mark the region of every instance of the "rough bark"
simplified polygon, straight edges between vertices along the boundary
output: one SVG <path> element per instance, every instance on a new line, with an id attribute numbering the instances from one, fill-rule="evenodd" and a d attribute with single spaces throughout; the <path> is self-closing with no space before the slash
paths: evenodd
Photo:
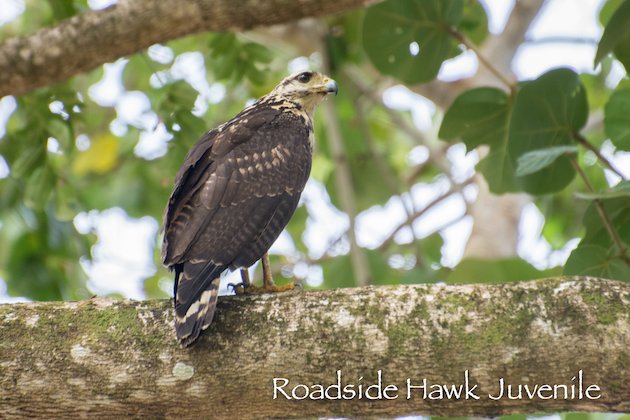
<path id="1" fill-rule="evenodd" d="M 175 3 L 158 0 L 121 0 L 116 4 L 106 9 L 82 13 L 62 22 L 55 27 L 42 29 L 31 35 L 7 40 L 0 46 L 0 96 L 23 94 L 35 88 L 56 83 L 102 64 L 139 51 L 152 45 L 186 35 L 203 31 L 241 31 L 257 27 L 293 21 L 304 17 L 329 15 L 373 3 L 378 0 L 275 0 L 271 1 L 251 0 L 235 2 L 231 0 L 180 0 Z"/>
<path id="2" fill-rule="evenodd" d="M 546 411 L 584 411 L 617 412 L 630 410 L 630 385 L 627 372 L 630 361 L 630 284 L 592 278 L 560 278 L 503 285 L 473 285 L 451 286 L 427 285 L 357 288 L 252 297 L 228 297 L 220 299 L 216 320 L 195 347 L 181 349 L 174 339 L 170 301 L 134 301 L 97 299 L 81 302 L 0 305 L 0 408 L 4 417 L 39 416 L 47 418 L 85 416 L 99 418 L 142 417 L 225 418 L 398 416 L 412 414 L 451 416 L 485 416 Z M 273 400 L 273 378 L 288 378 L 287 392 L 297 384 L 335 384 L 337 370 L 342 370 L 342 384 L 372 385 L 381 369 L 383 386 L 391 383 L 400 387 L 395 400 L 288 400 L 282 395 Z M 497 391 L 500 377 L 510 384 L 570 384 L 582 369 L 585 387 L 593 383 L 601 387 L 600 399 L 492 400 L 486 396 Z M 419 386 L 426 377 L 429 384 L 460 384 L 468 370 L 480 400 L 424 400 L 420 389 L 406 399 L 406 379 Z"/>

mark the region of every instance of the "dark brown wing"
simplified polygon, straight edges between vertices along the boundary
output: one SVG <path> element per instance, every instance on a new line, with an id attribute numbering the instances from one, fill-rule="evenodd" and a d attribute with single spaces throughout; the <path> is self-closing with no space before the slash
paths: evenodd
<path id="1" fill-rule="evenodd" d="M 251 265 L 264 254 L 285 227 L 294 211 L 309 174 L 311 161 L 310 131 L 304 120 L 292 113 L 284 112 L 259 104 L 228 123 L 219 130 L 213 130 L 192 149 L 177 177 L 175 189 L 165 213 L 165 230 L 162 254 L 164 263 L 176 270 L 176 293 L 175 300 L 178 338 L 193 341 L 200 332 L 210 324 L 216 301 L 217 278 L 224 269 Z"/>
<path id="2" fill-rule="evenodd" d="M 198 208 L 199 201 L 198 192 L 214 173 L 217 177 L 215 201 L 219 199 L 226 186 L 224 182 L 232 169 L 229 163 L 221 164 L 235 147 L 253 138 L 259 128 L 279 117 L 280 111 L 266 107 L 257 110 L 247 109 L 222 126 L 207 133 L 191 149 L 176 176 L 174 189 L 164 213 L 163 225 L 165 234 L 162 249 L 162 260 L 165 265 L 171 266 L 178 262 L 185 248 L 194 239 L 186 232 L 196 230 L 208 217 L 210 212 Z M 206 205 L 205 210 L 213 210 Z"/>

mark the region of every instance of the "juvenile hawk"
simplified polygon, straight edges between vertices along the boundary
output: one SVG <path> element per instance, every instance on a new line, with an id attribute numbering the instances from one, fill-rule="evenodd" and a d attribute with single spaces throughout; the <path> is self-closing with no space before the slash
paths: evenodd
<path id="1" fill-rule="evenodd" d="M 287 224 L 295 210 L 311 169 L 313 141 L 313 110 L 330 93 L 337 93 L 337 83 L 320 73 L 307 71 L 290 76 L 278 84 L 270 93 L 242 111 L 231 120 L 205 134 L 191 149 L 176 176 L 175 185 L 164 214 L 164 237 L 162 247 L 162 262 L 175 272 L 175 322 L 177 337 L 184 345 L 191 345 L 211 323 L 215 310 L 221 273 L 227 269 L 247 268 L 263 257 L 264 284 L 263 291 L 277 291 L 281 289 L 273 285 L 266 252 Z M 244 277 L 244 287 L 250 286 Z"/>

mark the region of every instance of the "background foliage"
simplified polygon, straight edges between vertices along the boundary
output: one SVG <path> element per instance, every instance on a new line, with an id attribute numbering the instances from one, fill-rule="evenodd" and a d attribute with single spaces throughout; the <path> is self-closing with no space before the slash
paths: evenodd
<path id="1" fill-rule="evenodd" d="M 287 229 L 296 251 L 287 255 L 275 255 L 272 261 L 277 272 L 289 278 L 321 273 L 321 281 L 312 283 L 324 288 L 356 285 L 362 271 L 371 283 L 466 282 L 501 282 L 526 280 L 559 273 L 587 275 L 630 281 L 630 182 L 601 151 L 604 144 L 609 155 L 630 150 L 630 86 L 626 77 L 615 87 L 605 83 L 614 59 L 630 68 L 630 0 L 606 2 L 600 17 L 605 29 L 597 50 L 595 74 L 579 74 L 571 68 L 553 69 L 532 80 L 516 81 L 479 55 L 479 47 L 489 38 L 487 11 L 475 0 L 389 0 L 371 7 L 315 22 L 322 39 L 311 44 L 310 63 L 338 80 L 341 89 L 332 114 L 319 111 L 316 128 L 318 141 L 312 177 L 324 186 L 332 211 L 349 216 L 349 229 L 330 241 L 324 254 L 314 256 L 303 233 L 306 226 L 322 222 L 320 214 L 306 204 L 300 207 Z M 103 68 L 20 97 L 0 142 L 0 154 L 9 170 L 0 182 L 0 273 L 10 295 L 42 300 L 87 298 L 92 293 L 83 267 L 93 256 L 96 233 L 77 231 L 75 216 L 120 206 L 133 219 L 148 216 L 159 222 L 176 172 L 190 146 L 205 131 L 234 116 L 246 102 L 269 91 L 287 73 L 287 63 L 304 53 L 288 39 L 271 38 L 262 31 L 243 34 L 204 34 L 183 38 L 127 58 L 122 76 L 124 90 L 143 92 L 157 118 L 153 127 L 123 120 L 112 103 L 98 104 L 89 91 L 104 76 Z M 581 240 L 564 265 L 541 270 L 516 255 L 505 258 L 465 258 L 454 267 L 444 261 L 444 225 L 418 231 L 432 208 L 453 195 L 466 196 L 479 178 L 458 178 L 448 149 L 462 142 L 468 151 L 483 147 L 477 169 L 493 193 L 527 192 L 546 218 L 542 236 L 557 250 L 576 237 Z M 383 105 L 382 90 L 400 83 L 409 87 L 436 79 L 444 61 L 458 56 L 468 49 L 477 53 L 480 65 L 494 77 L 491 86 L 472 86 L 462 93 L 445 109 L 436 109 L 437 135 L 417 129 L 409 112 L 400 112 Z M 29 33 L 88 9 L 86 0 L 51 1 L 28 4 L 27 12 L 3 28 L 0 38 Z M 358 246 L 353 229 L 364 211 L 398 202 L 404 209 L 407 218 L 374 246 Z M 225 91 L 213 99 L 175 69 L 177 60 L 193 51 L 204 56 L 204 77 Z M 152 241 L 157 266 L 143 280 L 147 297 L 165 297 L 171 285 L 163 282 L 171 276 L 158 264 L 159 237 Z M 168 139 L 167 150 L 148 155 L 137 152 L 142 133 L 158 130 Z M 440 192 L 433 201 L 420 205 L 411 198 L 414 190 L 424 186 Z M 603 114 L 601 125 L 586 122 Z M 421 159 L 410 158 L 418 153 L 427 155 Z"/>

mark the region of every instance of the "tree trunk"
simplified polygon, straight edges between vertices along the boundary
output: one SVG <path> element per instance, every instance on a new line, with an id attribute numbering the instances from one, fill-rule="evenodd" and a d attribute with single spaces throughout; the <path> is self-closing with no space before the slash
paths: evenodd
<path id="1" fill-rule="evenodd" d="M 155 0 L 120 0 L 117 4 L 102 10 L 85 12 L 63 21 L 55 27 L 42 29 L 32 35 L 5 40 L 0 46 L 0 97 L 7 95 L 20 95 L 38 87 L 54 84 L 82 72 L 90 70 L 99 65 L 142 50 L 154 44 L 168 41 L 185 35 L 206 31 L 242 31 L 256 27 L 288 22 L 310 16 L 315 17 L 338 13 L 370 4 L 377 0 L 276 0 L 272 1 L 250 0 L 237 2 L 230 0 L 181 0 L 174 2 Z"/>
<path id="2" fill-rule="evenodd" d="M 413 414 L 448 416 L 490 416 L 547 411 L 583 411 L 618 412 L 630 410 L 630 284 L 599 279 L 573 277 L 500 285 L 425 285 L 357 288 L 249 297 L 228 297 L 220 299 L 215 321 L 193 348 L 181 348 L 174 338 L 171 302 L 97 299 L 80 302 L 29 303 L 0 306 L 0 410 L 5 417 L 41 416 L 45 418 L 87 416 L 98 418 L 132 417 L 245 418 L 338 416 L 399 416 Z M 536 389 L 531 400 L 522 387 L 522 399 L 497 398 L 502 377 L 507 385 L 550 386 Z M 448 398 L 437 385 L 463 385 L 468 374 L 469 398 Z M 319 384 L 326 388 L 336 384 L 341 375 L 341 396 L 334 385 L 323 400 Z M 407 399 L 408 385 L 420 387 L 427 378 L 426 399 L 421 388 L 412 388 Z M 559 398 L 544 399 L 550 395 L 554 388 Z M 379 375 L 381 379 L 381 400 L 377 392 Z M 298 400 L 308 392 L 309 398 Z"/>

